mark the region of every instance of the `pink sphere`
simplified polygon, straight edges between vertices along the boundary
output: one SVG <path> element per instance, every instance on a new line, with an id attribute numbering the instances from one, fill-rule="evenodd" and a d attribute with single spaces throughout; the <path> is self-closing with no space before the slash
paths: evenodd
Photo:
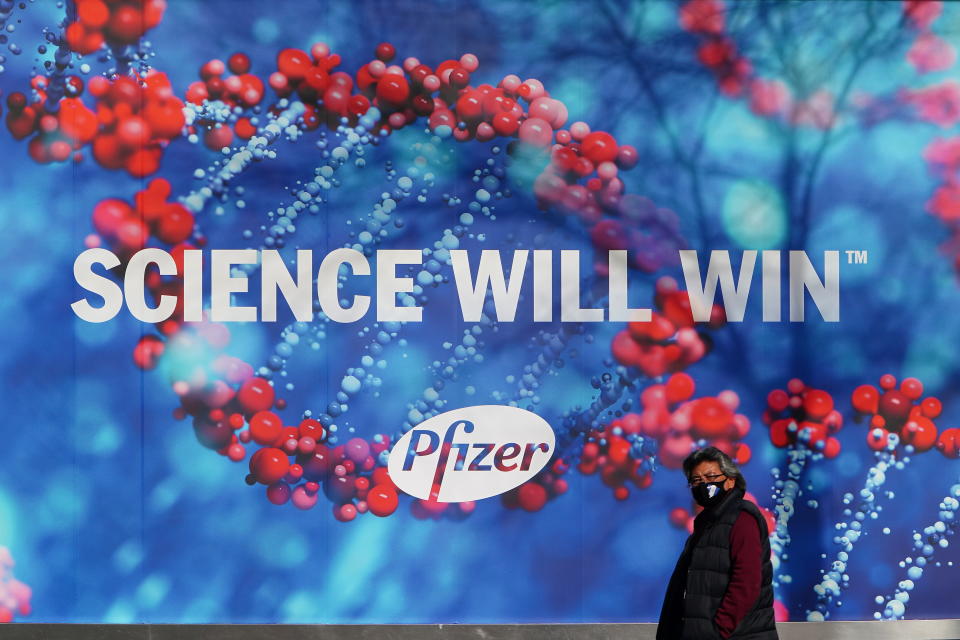
<path id="1" fill-rule="evenodd" d="M 353 438 L 346 443 L 345 452 L 348 458 L 358 464 L 363 462 L 370 454 L 370 447 L 368 442 L 362 438 Z"/>
<path id="2" fill-rule="evenodd" d="M 521 141 L 530 145 L 540 147 L 546 147 L 551 143 L 553 135 L 553 130 L 548 122 L 542 118 L 532 117 L 527 119 L 520 125 L 519 132 L 519 137 Z"/>
<path id="3" fill-rule="evenodd" d="M 297 487 L 293 490 L 292 497 L 292 503 L 298 508 L 302 510 L 308 510 L 317 504 L 319 494 L 315 492 L 312 493 L 307 491 L 305 487 L 302 485 Z"/>

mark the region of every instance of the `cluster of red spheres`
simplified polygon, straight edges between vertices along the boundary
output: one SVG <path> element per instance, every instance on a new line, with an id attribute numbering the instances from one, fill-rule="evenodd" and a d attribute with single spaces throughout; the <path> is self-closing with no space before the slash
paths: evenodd
<path id="1" fill-rule="evenodd" d="M 655 378 L 670 373 L 681 371 L 704 357 L 709 349 L 709 339 L 705 333 L 697 330 L 697 325 L 694 321 L 687 293 L 679 288 L 675 279 L 664 276 L 657 281 L 654 300 L 657 310 L 653 311 L 649 322 L 632 322 L 615 336 L 611 344 L 612 355 L 621 365 L 638 368 L 647 377 Z M 705 326 L 713 330 L 724 325 L 726 320 L 723 308 L 715 303 L 711 311 L 711 319 Z"/>
<path id="2" fill-rule="evenodd" d="M 541 510 L 549 501 L 566 493 L 569 487 L 565 475 L 569 469 L 569 465 L 561 458 L 557 458 L 532 479 L 501 495 L 501 502 L 508 509 L 522 509 L 528 512 L 535 512 Z"/>
<path id="3" fill-rule="evenodd" d="M 679 23 L 684 30 L 704 36 L 704 40 L 697 52 L 698 60 L 715 74 L 720 90 L 728 96 L 737 96 L 742 94 L 752 74 L 752 66 L 748 59 L 738 53 L 734 42 L 725 33 L 725 4 L 720 0 L 690 0 L 682 5 L 679 10 Z"/>
<path id="4" fill-rule="evenodd" d="M 556 206 L 577 215 L 590 224 L 600 221 L 604 212 L 616 216 L 620 214 L 618 206 L 625 188 L 618 172 L 633 168 L 639 161 L 638 151 L 632 146 L 619 144 L 611 134 L 603 131 L 592 131 L 585 122 L 575 122 L 567 129 L 552 130 L 550 124 L 542 118 L 531 117 L 526 119 L 520 129 L 520 139 L 529 145 L 546 146 L 555 139 L 551 148 L 550 161 L 534 183 L 534 193 L 543 207 Z M 535 131 L 541 136 L 522 135 L 531 129 L 529 122 L 536 123 Z M 552 100 L 542 96 L 539 101 Z"/>
<path id="5" fill-rule="evenodd" d="M 626 500 L 630 494 L 629 483 L 641 490 L 649 488 L 653 481 L 653 475 L 650 465 L 644 465 L 645 460 L 631 456 L 632 443 L 630 437 L 640 434 L 640 416 L 634 413 L 630 413 L 609 423 L 602 431 L 589 433 L 581 453 L 578 470 L 587 476 L 599 472 L 603 484 L 610 488 L 617 500 Z"/>
<path id="6" fill-rule="evenodd" d="M 841 445 L 835 434 L 843 427 L 843 415 L 834 408 L 834 398 L 826 391 L 807 386 L 802 380 L 794 378 L 789 381 L 786 388 L 772 390 L 767 397 L 767 407 L 763 415 L 763 422 L 768 426 L 771 443 L 777 448 L 802 447 L 822 454 L 827 458 L 834 458 L 840 453 Z"/>
<path id="7" fill-rule="evenodd" d="M 37 163 L 60 162 L 73 158 L 80 161 L 80 148 L 90 144 L 94 159 L 106 169 L 125 169 L 131 176 L 142 177 L 158 171 L 164 145 L 179 136 L 184 125 L 183 104 L 175 95 L 165 74 L 152 72 L 141 78 L 120 75 L 111 81 L 101 76 L 92 77 L 85 87 L 80 77 L 71 76 L 66 79 L 69 97 L 62 98 L 54 111 L 47 108 L 47 77 L 41 76 L 34 77 L 33 88 L 38 100 L 29 104 L 24 94 L 17 92 L 8 95 L 7 128 L 17 140 L 34 135 L 29 144 L 30 155 Z M 85 88 L 94 99 L 94 108 L 87 107 L 81 98 Z"/>
<path id="8" fill-rule="evenodd" d="M 409 92 L 405 75 L 397 66 L 385 66 L 396 54 L 391 44 L 383 43 L 377 47 L 375 59 L 362 66 L 354 75 L 337 69 L 341 62 L 340 55 L 331 52 L 328 46 L 322 43 L 315 43 L 309 53 L 298 49 L 284 49 L 277 56 L 277 70 L 269 76 L 268 83 L 281 98 L 295 93 L 307 107 L 305 122 L 314 128 L 322 121 L 326 121 L 328 126 L 335 127 L 342 117 L 354 122 L 368 111 L 373 104 L 380 106 L 385 119 L 380 123 L 380 130 L 387 130 L 391 105 L 402 104 Z M 394 116 L 393 125 L 399 124 Z M 417 118 L 413 115 L 410 122 Z"/>
<path id="9" fill-rule="evenodd" d="M 133 254 L 151 244 L 161 243 L 167 246 L 178 267 L 178 274 L 183 274 L 183 251 L 198 248 L 189 242 L 194 232 L 194 215 L 180 203 L 170 201 L 171 185 L 166 179 L 156 178 L 136 194 L 132 203 L 118 198 L 102 199 L 95 207 L 91 217 L 96 234 L 87 235 L 86 242 L 88 247 L 106 246 L 120 258 L 122 264 L 115 269 L 118 276 L 122 275 L 127 261 Z M 158 329 L 163 335 L 172 335 L 180 328 L 183 316 L 182 294 L 183 282 L 180 275 L 163 278 L 155 269 L 145 275 L 145 288 L 158 302 L 163 295 L 177 296 L 178 304 L 172 317 L 159 324 Z M 163 352 L 163 343 L 159 337 L 148 334 L 141 338 L 134 350 L 134 360 L 138 367 L 145 370 L 154 368 Z"/>
<path id="10" fill-rule="evenodd" d="M 354 437 L 341 444 L 332 444 L 327 426 L 308 416 L 294 425 L 285 424 L 280 412 L 286 408 L 286 402 L 278 396 L 269 381 L 253 374 L 253 366 L 224 352 L 230 341 L 229 332 L 223 324 L 206 322 L 184 324 L 164 342 L 153 336 L 152 348 L 163 354 L 166 349 L 176 354 L 204 352 L 212 364 L 206 368 L 200 366 L 172 380 L 173 389 L 180 396 L 180 405 L 173 415 L 179 419 L 192 417 L 194 432 L 200 444 L 235 462 L 245 460 L 250 446 L 248 484 L 264 486 L 268 501 L 277 505 L 291 504 L 302 511 L 315 507 L 321 495 L 331 504 L 334 518 L 346 523 L 365 513 L 386 518 L 398 509 L 400 491 L 391 480 L 386 467 L 380 464 L 382 453 L 391 447 L 391 439 L 381 433 L 370 439 Z M 438 502 L 439 485 L 435 485 L 431 499 L 412 501 L 411 512 L 417 518 L 462 517 L 470 514 L 475 507 L 472 502 L 454 504 Z"/>
<path id="11" fill-rule="evenodd" d="M 16 616 L 28 616 L 31 612 L 31 604 L 32 590 L 28 585 L 16 579 L 13 572 L 14 560 L 8 548 L 0 545 L 0 623 L 7 623 L 12 622 Z"/>
<path id="12" fill-rule="evenodd" d="M 550 157 L 533 188 L 543 206 L 561 205 L 593 223 L 599 220 L 603 211 L 616 215 L 618 201 L 625 188 L 617 173 L 637 165 L 638 153 L 632 146 L 619 144 L 609 132 L 592 131 L 585 122 L 576 122 L 564 129 L 569 116 L 564 102 L 550 97 L 540 80 L 507 75 L 495 86 L 488 84 L 471 85 L 471 79 L 479 68 L 479 59 L 470 53 L 432 67 L 410 56 L 398 64 L 393 62 L 397 52 L 389 42 L 377 46 L 374 59 L 361 66 L 354 75 L 335 70 L 341 59 L 320 42 L 309 50 L 283 49 L 277 57 L 277 69 L 267 81 L 280 98 L 296 94 L 306 105 L 305 123 L 314 125 L 324 119 L 333 127 L 342 117 L 354 121 L 376 105 L 382 117 L 375 129 L 384 133 L 411 125 L 424 116 L 431 130 L 463 142 L 475 139 L 484 143 L 498 137 L 515 138 Z M 235 74 L 248 66 L 244 57 Z"/>
<path id="13" fill-rule="evenodd" d="M 641 491 L 651 486 L 656 462 L 668 468 L 679 469 L 683 461 L 699 444 L 717 446 L 740 464 L 746 464 L 751 458 L 750 447 L 741 441 L 749 431 L 751 425 L 745 415 L 734 413 L 740 402 L 735 392 L 725 391 L 715 397 L 693 398 L 696 388 L 694 379 L 686 373 L 674 373 L 665 383 L 649 386 L 641 394 L 642 412 L 626 414 L 613 420 L 602 428 L 589 431 L 578 454 L 577 470 L 584 475 L 599 474 L 603 483 L 612 490 L 615 500 L 627 500 L 631 494 L 630 484 Z M 534 478 L 503 496 L 503 503 L 509 508 L 522 508 L 528 511 L 538 511 L 550 500 L 566 492 L 568 488 L 564 475 L 569 467 L 564 458 L 558 458 Z M 645 438 L 657 445 L 644 447 Z"/>
<path id="14" fill-rule="evenodd" d="M 625 433 L 636 432 L 643 436 L 653 438 L 659 443 L 657 458 L 660 464 L 670 469 L 681 469 L 683 460 L 700 444 L 714 446 L 726 453 L 739 464 L 745 464 L 751 459 L 751 449 L 742 441 L 750 429 L 750 421 L 745 415 L 736 413 L 740 400 L 738 395 L 730 390 L 722 391 L 716 396 L 693 397 L 696 390 L 695 380 L 686 373 L 680 372 L 670 376 L 665 383 L 648 386 L 641 394 L 643 411 L 635 417 L 628 415 L 621 420 Z"/>
<path id="15" fill-rule="evenodd" d="M 442 518 L 460 520 L 472 514 L 476 506 L 475 501 L 468 501 L 456 503 L 446 503 L 438 500 L 440 490 L 439 477 L 435 477 L 428 499 L 414 498 L 410 505 L 411 514 L 415 517 L 422 520 L 436 520 Z M 449 445 L 445 444 L 443 448 L 449 456 Z"/>
<path id="16" fill-rule="evenodd" d="M 923 397 L 923 383 L 915 378 L 904 378 L 897 386 L 897 380 L 891 373 L 880 377 L 879 388 L 869 385 L 861 385 L 852 392 L 852 403 L 858 418 L 869 417 L 867 443 L 870 448 L 880 451 L 890 448 L 891 434 L 897 435 L 897 445 L 912 446 L 915 453 L 922 453 L 937 447 L 945 456 L 953 458 L 960 457 L 958 450 L 960 430 L 952 428 L 939 433 L 934 420 L 940 416 L 942 408 L 940 400 L 933 396 Z"/>
<path id="17" fill-rule="evenodd" d="M 87 245 L 106 243 L 118 256 L 129 257 L 146 246 L 151 239 L 176 247 L 190 238 L 194 230 L 194 215 L 179 202 L 170 202 L 171 187 L 167 179 L 157 178 L 150 181 L 147 186 L 136 194 L 133 203 L 114 198 L 103 199 L 95 206 L 92 216 L 92 222 L 98 236 L 87 238 Z"/>
<path id="18" fill-rule="evenodd" d="M 697 52 L 698 61 L 714 74 L 720 90 L 729 97 L 747 96 L 752 111 L 760 117 L 786 116 L 793 101 L 789 87 L 780 80 L 762 78 L 755 75 L 752 65 L 747 57 L 738 52 L 735 42 L 726 32 L 725 19 L 726 6 L 721 0 L 690 0 L 681 5 L 679 12 L 679 22 L 682 29 L 701 36 L 703 40 Z M 800 123 L 804 118 L 794 118 Z"/>
<path id="19" fill-rule="evenodd" d="M 473 53 L 446 60 L 432 67 L 411 56 L 397 64 L 395 47 L 385 42 L 376 47 L 375 57 L 352 74 L 338 69 L 342 59 L 325 44 L 316 43 L 306 51 L 289 47 L 277 53 L 276 68 L 265 81 L 251 72 L 252 62 L 247 54 L 237 51 L 227 61 L 211 60 L 200 67 L 200 80 L 188 86 L 184 99 L 198 108 L 198 118 L 186 128 L 182 101 L 174 95 L 163 74 L 90 79 L 89 91 L 99 101 L 92 109 L 84 106 L 79 97 L 85 87 L 78 77 L 67 77 L 61 102 L 47 114 L 44 89 L 47 83 L 64 81 L 58 75 L 38 76 L 33 87 L 42 100 L 29 105 L 20 93 L 13 100 L 8 126 L 18 139 L 39 132 L 31 144 L 31 155 L 40 162 L 63 161 L 85 144 L 92 144 L 94 158 L 105 168 L 123 168 L 138 178 L 157 172 L 165 144 L 182 133 L 197 134 L 209 148 L 220 151 L 238 139 L 247 141 L 257 133 L 253 110 L 262 106 L 268 86 L 278 99 L 297 98 L 305 105 L 300 128 L 311 131 L 323 123 L 336 128 L 344 118 L 354 124 L 375 105 L 381 116 L 374 128 L 379 136 L 426 118 L 430 129 L 459 141 L 513 138 L 543 156 L 543 169 L 532 188 L 543 208 L 554 207 L 580 215 L 590 226 L 602 221 L 604 214 L 622 218 L 621 202 L 625 186 L 618 173 L 636 166 L 639 158 L 636 148 L 620 143 L 609 132 L 592 130 L 584 121 L 567 124 L 568 112 L 563 102 L 550 96 L 540 80 L 507 75 L 497 84 L 470 84 L 480 65 Z M 73 51 L 87 51 L 101 28 L 108 42 L 135 36 L 120 28 L 136 10 L 145 14 L 138 24 L 145 29 L 155 25 L 162 14 L 163 2 L 111 2 L 88 0 L 82 3 L 79 20 L 71 26 L 79 43 Z M 230 108 L 224 113 L 204 112 L 203 105 L 220 103 Z M 271 106 L 268 113 L 278 114 L 278 107 Z M 512 154 L 522 147 L 510 144 Z"/>
<path id="20" fill-rule="evenodd" d="M 278 397 L 270 382 L 254 374 L 250 364 L 222 352 L 230 343 L 229 333 L 223 324 L 204 322 L 186 325 L 168 340 L 169 349 L 183 353 L 207 352 L 213 363 L 207 370 L 201 367 L 189 372 L 188 380 L 173 380 L 173 387 L 182 403 L 175 412 L 175 418 L 192 417 L 195 435 L 201 444 L 236 462 L 246 460 L 248 447 L 255 448 L 248 460 L 247 484 L 264 486 L 268 501 L 277 505 L 289 503 L 302 510 L 312 509 L 317 503 L 321 492 L 332 505 L 335 518 L 347 522 L 366 512 L 383 517 L 395 512 L 399 503 L 399 491 L 390 479 L 386 468 L 378 463 L 379 455 L 391 447 L 390 437 L 378 434 L 370 440 L 354 437 L 341 444 L 330 444 L 328 428 L 319 421 L 307 416 L 294 425 L 285 424 L 279 412 L 286 408 L 286 402 Z"/>
<path id="21" fill-rule="evenodd" d="M 201 80 L 190 84 L 185 95 L 185 101 L 199 106 L 208 101 L 220 101 L 231 108 L 250 108 L 259 105 L 265 97 L 265 87 L 263 81 L 257 76 L 250 73 L 251 63 L 249 57 L 239 52 L 230 57 L 227 65 L 217 59 L 211 60 L 200 67 Z M 198 118 L 189 129 L 189 133 L 197 133 L 197 128 L 204 131 L 204 143 L 208 148 L 218 151 L 231 145 L 234 140 L 234 135 L 241 140 L 248 140 L 256 134 L 257 129 L 252 123 L 249 116 L 241 116 L 231 126 L 204 118 Z"/>
<path id="22" fill-rule="evenodd" d="M 66 43 L 71 50 L 82 55 L 96 52 L 105 44 L 111 47 L 120 47 L 134 44 L 150 30 L 157 26 L 161 21 L 166 8 L 166 0 L 75 0 L 76 12 L 76 20 L 67 25 L 64 35 Z"/>
<path id="23" fill-rule="evenodd" d="M 398 490 L 390 479 L 385 467 L 375 465 L 376 456 L 389 448 L 389 439 L 382 435 L 371 442 L 361 438 L 352 438 L 344 444 L 331 447 L 325 444 L 327 433 L 321 423 L 309 418 L 302 420 L 298 426 L 285 426 L 277 414 L 263 409 L 248 418 L 249 428 L 238 435 L 240 443 L 254 442 L 262 446 L 250 457 L 248 483 L 266 485 L 267 500 L 279 506 L 288 502 L 305 511 L 316 505 L 321 489 L 333 505 L 333 514 L 339 521 L 349 521 L 366 512 L 382 517 L 392 514 L 399 505 Z M 242 416 L 235 421 L 242 422 Z M 295 456 L 293 463 L 289 456 Z"/>

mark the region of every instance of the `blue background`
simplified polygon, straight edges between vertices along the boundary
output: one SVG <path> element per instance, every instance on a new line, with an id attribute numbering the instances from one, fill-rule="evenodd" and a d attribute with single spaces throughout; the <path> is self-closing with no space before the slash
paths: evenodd
<path id="1" fill-rule="evenodd" d="M 144 328 L 125 314 L 103 326 L 83 323 L 68 308 L 78 296 L 71 265 L 83 246 L 93 205 L 105 196 L 129 199 L 144 183 L 93 164 L 40 166 L 4 131 L 0 179 L 0 245 L 4 292 L 0 299 L 0 368 L 4 450 L 0 473 L 0 540 L 17 558 L 16 576 L 34 588 L 32 622 L 532 622 L 653 621 L 685 533 L 668 525 L 667 512 L 690 502 L 680 473 L 660 468 L 652 487 L 619 504 L 598 478 L 569 473 L 570 492 L 535 514 L 506 510 L 491 498 L 464 521 L 421 521 L 411 517 L 406 501 L 392 518 L 361 517 L 349 524 L 335 522 L 325 501 L 309 512 L 269 504 L 259 488 L 245 486 L 246 462 L 237 465 L 199 446 L 188 423 L 172 420 L 175 399 L 162 375 L 137 371 L 129 355 Z M 870 127 L 849 119 L 814 163 L 823 132 L 810 128 L 778 129 L 750 112 L 743 101 L 718 97 L 714 78 L 694 59 L 698 38 L 679 29 L 675 3 L 663 2 L 247 2 L 171 0 L 162 25 L 150 34 L 157 69 L 166 71 L 181 95 L 203 61 L 245 50 L 265 78 L 279 48 L 327 41 L 352 71 L 384 40 L 432 65 L 470 51 L 482 61 L 474 80 L 495 83 L 507 72 L 540 79 L 572 114 L 638 147 L 642 161 L 626 178 L 628 188 L 676 211 L 685 237 L 695 249 L 740 249 L 736 224 L 724 223 L 724 208 L 737 209 L 734 184 L 762 182 L 780 195 L 788 234 L 774 249 L 868 249 L 869 265 L 843 268 L 841 323 L 827 325 L 814 312 L 804 324 L 761 324 L 759 290 L 751 297 L 746 323 L 715 331 L 715 350 L 691 369 L 700 395 L 735 390 L 754 428 L 747 438 L 755 457 L 743 470 L 760 503 L 769 506 L 770 470 L 784 463 L 760 421 L 767 393 L 795 376 L 831 392 L 849 419 L 849 393 L 860 384 L 875 384 L 881 374 L 918 377 L 945 405 L 941 428 L 957 425 L 959 297 L 950 261 L 937 250 L 947 231 L 923 206 L 937 183 L 927 172 L 921 151 L 941 131 L 904 113 Z M 740 47 L 766 76 L 775 76 L 784 58 L 799 77 L 838 92 L 860 54 L 866 59 L 852 79 L 855 90 L 882 95 L 927 83 L 904 59 L 913 34 L 902 22 L 899 2 L 876 6 L 877 33 L 862 39 L 865 8 L 855 1 L 782 6 L 775 3 L 739 3 L 729 26 Z M 937 505 L 960 473 L 957 463 L 930 451 L 887 482 L 895 494 L 850 559 L 851 588 L 834 618 L 872 619 L 875 594 L 889 594 L 903 575 L 895 560 L 910 554 L 912 531 L 937 520 Z M 841 433 L 842 455 L 816 464 L 808 476 L 818 508 L 801 506 L 791 525 L 793 583 L 783 592 L 793 619 L 803 619 L 842 508 L 841 495 L 860 488 L 871 459 L 863 426 L 849 423 Z M 438 295 L 404 348 L 389 352 L 379 399 L 362 395 L 348 422 L 362 434 L 396 431 L 412 401 L 432 380 L 425 367 L 464 329 L 448 296 Z M 265 223 L 264 213 L 289 197 L 283 187 L 310 177 L 321 159 L 310 141 L 279 145 L 278 157 L 241 177 L 246 205 L 200 219 L 213 247 L 247 247 L 240 233 Z M 304 223 L 297 242 L 318 250 L 343 244 L 348 219 L 360 219 L 385 188 L 383 161 L 400 158 L 423 135 L 411 130 L 382 143 L 362 171 L 344 168 L 342 185 L 321 216 Z M 590 249 L 582 227 L 538 210 L 527 189 L 518 188 L 512 198 L 497 202 L 497 221 L 480 223 L 488 241 L 468 248 L 509 248 L 518 236 L 528 246 Z M 301 407 L 323 408 L 364 343 L 354 326 L 330 329 L 326 348 L 291 359 L 290 420 Z M 422 205 L 401 204 L 408 226 L 389 248 L 428 247 L 459 213 L 438 199 L 445 192 L 470 198 L 472 171 L 490 157 L 490 144 L 452 145 L 459 159 Z M 485 362 L 467 366 L 448 396 L 452 406 L 485 402 L 531 359 L 529 324 L 503 325 L 484 347 Z M 610 338 L 622 327 L 604 323 L 570 344 L 578 354 L 543 385 L 538 412 L 551 420 L 595 395 L 589 379 L 607 370 Z M 54 26 L 62 15 L 52 1 L 27 6 L 14 38 L 27 52 L 8 61 L 0 82 L 4 95 L 24 87 L 42 25 Z M 913 593 L 908 618 L 958 617 L 955 603 L 942 595 L 956 580 L 956 566 L 931 568 Z M 181 140 L 171 145 L 159 173 L 184 195 L 215 153 Z M 234 348 L 258 367 L 277 338 L 277 326 L 235 328 Z M 633 275 L 632 301 L 649 301 L 654 276 Z M 954 42 L 960 10 L 948 6 L 937 27 Z M 953 546 L 937 553 L 943 562 L 957 559 Z M 771 41 L 768 20 L 782 27 L 780 38 Z M 805 209 L 800 194 L 808 185 L 813 198 Z"/>

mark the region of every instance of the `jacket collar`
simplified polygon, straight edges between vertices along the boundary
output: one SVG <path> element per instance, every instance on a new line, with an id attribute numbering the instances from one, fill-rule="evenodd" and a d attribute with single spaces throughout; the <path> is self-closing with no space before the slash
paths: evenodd
<path id="1" fill-rule="evenodd" d="M 717 521 L 726 513 L 743 499 L 745 493 L 740 489 L 736 487 L 728 491 L 718 503 L 702 510 L 695 518 L 695 529 L 710 525 Z"/>

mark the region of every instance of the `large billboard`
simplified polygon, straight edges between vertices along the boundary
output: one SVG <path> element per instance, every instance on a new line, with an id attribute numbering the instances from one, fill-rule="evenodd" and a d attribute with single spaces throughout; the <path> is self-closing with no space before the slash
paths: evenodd
<path id="1" fill-rule="evenodd" d="M 0 473 L 0 621 L 389 623 L 656 622 L 666 585 L 696 513 L 680 463 L 697 447 L 715 445 L 739 463 L 771 533 L 777 619 L 791 621 L 956 618 L 955 516 L 960 504 L 960 321 L 958 6 L 943 2 L 517 1 L 0 0 L 2 113 L 0 357 L 4 419 Z"/>

